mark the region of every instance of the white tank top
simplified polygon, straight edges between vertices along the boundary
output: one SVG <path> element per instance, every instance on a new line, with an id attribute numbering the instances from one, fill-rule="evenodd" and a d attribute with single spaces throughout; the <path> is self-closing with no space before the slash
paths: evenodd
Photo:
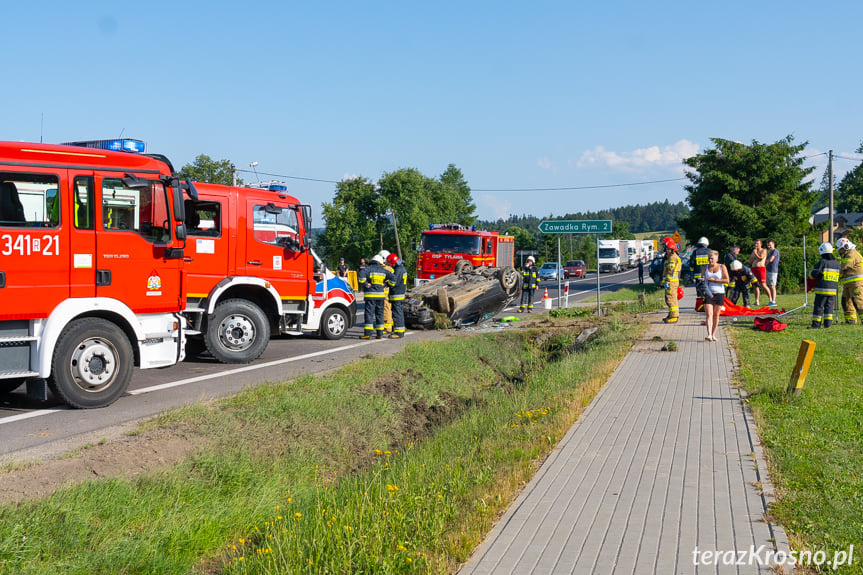
<path id="1" fill-rule="evenodd" d="M 723 283 L 717 282 L 713 282 L 707 281 L 707 283 L 709 290 L 712 294 L 725 294 L 725 287 Z M 705 279 L 712 278 L 721 280 L 723 276 L 721 267 L 715 272 L 710 272 L 709 269 L 705 271 Z"/>

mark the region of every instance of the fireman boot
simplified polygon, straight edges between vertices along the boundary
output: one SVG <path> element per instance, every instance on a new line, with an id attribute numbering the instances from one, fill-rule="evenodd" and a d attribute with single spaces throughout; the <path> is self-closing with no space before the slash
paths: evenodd
<path id="1" fill-rule="evenodd" d="M 382 339 L 383 337 L 383 328 L 378 328 L 380 329 L 376 329 L 376 339 Z"/>
<path id="2" fill-rule="evenodd" d="M 819 329 L 821 326 L 821 318 L 817 318 L 817 319 L 813 318 L 812 322 L 808 329 Z"/>

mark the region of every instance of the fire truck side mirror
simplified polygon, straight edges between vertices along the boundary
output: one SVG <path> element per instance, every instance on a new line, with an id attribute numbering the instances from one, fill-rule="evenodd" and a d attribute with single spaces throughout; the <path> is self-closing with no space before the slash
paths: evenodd
<path id="1" fill-rule="evenodd" d="M 175 234 L 178 241 L 185 242 L 187 237 L 187 232 L 186 227 L 184 223 L 176 224 L 175 230 Z"/>

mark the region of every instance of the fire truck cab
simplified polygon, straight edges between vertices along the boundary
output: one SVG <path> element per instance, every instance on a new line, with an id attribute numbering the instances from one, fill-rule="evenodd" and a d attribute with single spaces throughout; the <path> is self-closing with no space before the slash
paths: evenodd
<path id="1" fill-rule="evenodd" d="M 455 272 L 460 268 L 469 264 L 458 263 L 462 261 L 469 262 L 472 267 L 502 267 L 514 265 L 514 237 L 501 235 L 497 232 L 477 230 L 475 226 L 469 227 L 453 223 L 448 224 L 431 224 L 428 230 L 423 231 L 418 247 L 418 252 L 415 285 L 420 285 L 432 279 Z"/>
<path id="2" fill-rule="evenodd" d="M 133 366 L 151 368 L 171 366 L 183 359 L 183 319 L 180 314 L 185 304 L 182 272 L 185 231 L 181 184 L 166 159 L 154 157 L 91 147 L 11 142 L 0 142 L 0 393 L 7 393 L 26 383 L 29 396 L 47 399 L 47 389 L 74 408 L 95 408 L 111 404 L 125 392 L 131 380 Z"/>
<path id="3" fill-rule="evenodd" d="M 311 208 L 288 194 L 286 185 L 266 182 L 262 187 L 234 187 L 196 182 L 197 199 L 186 199 L 187 226 L 189 241 L 185 262 L 187 274 L 187 306 L 184 312 L 189 321 L 189 355 L 207 350 L 222 363 L 246 363 L 259 357 L 267 347 L 271 333 L 295 335 L 313 331 L 328 339 L 339 339 L 354 324 L 356 305 L 354 294 L 347 282 L 328 271 L 310 248 Z"/>

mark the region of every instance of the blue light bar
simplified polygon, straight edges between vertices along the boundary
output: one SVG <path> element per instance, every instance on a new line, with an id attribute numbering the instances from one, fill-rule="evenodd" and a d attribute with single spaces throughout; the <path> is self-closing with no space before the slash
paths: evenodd
<path id="1" fill-rule="evenodd" d="M 134 153 L 144 153 L 146 148 L 145 142 L 135 139 L 112 139 L 108 140 L 94 140 L 71 142 L 65 142 L 61 145 L 67 145 L 108 150 L 115 151 L 122 151 Z"/>

